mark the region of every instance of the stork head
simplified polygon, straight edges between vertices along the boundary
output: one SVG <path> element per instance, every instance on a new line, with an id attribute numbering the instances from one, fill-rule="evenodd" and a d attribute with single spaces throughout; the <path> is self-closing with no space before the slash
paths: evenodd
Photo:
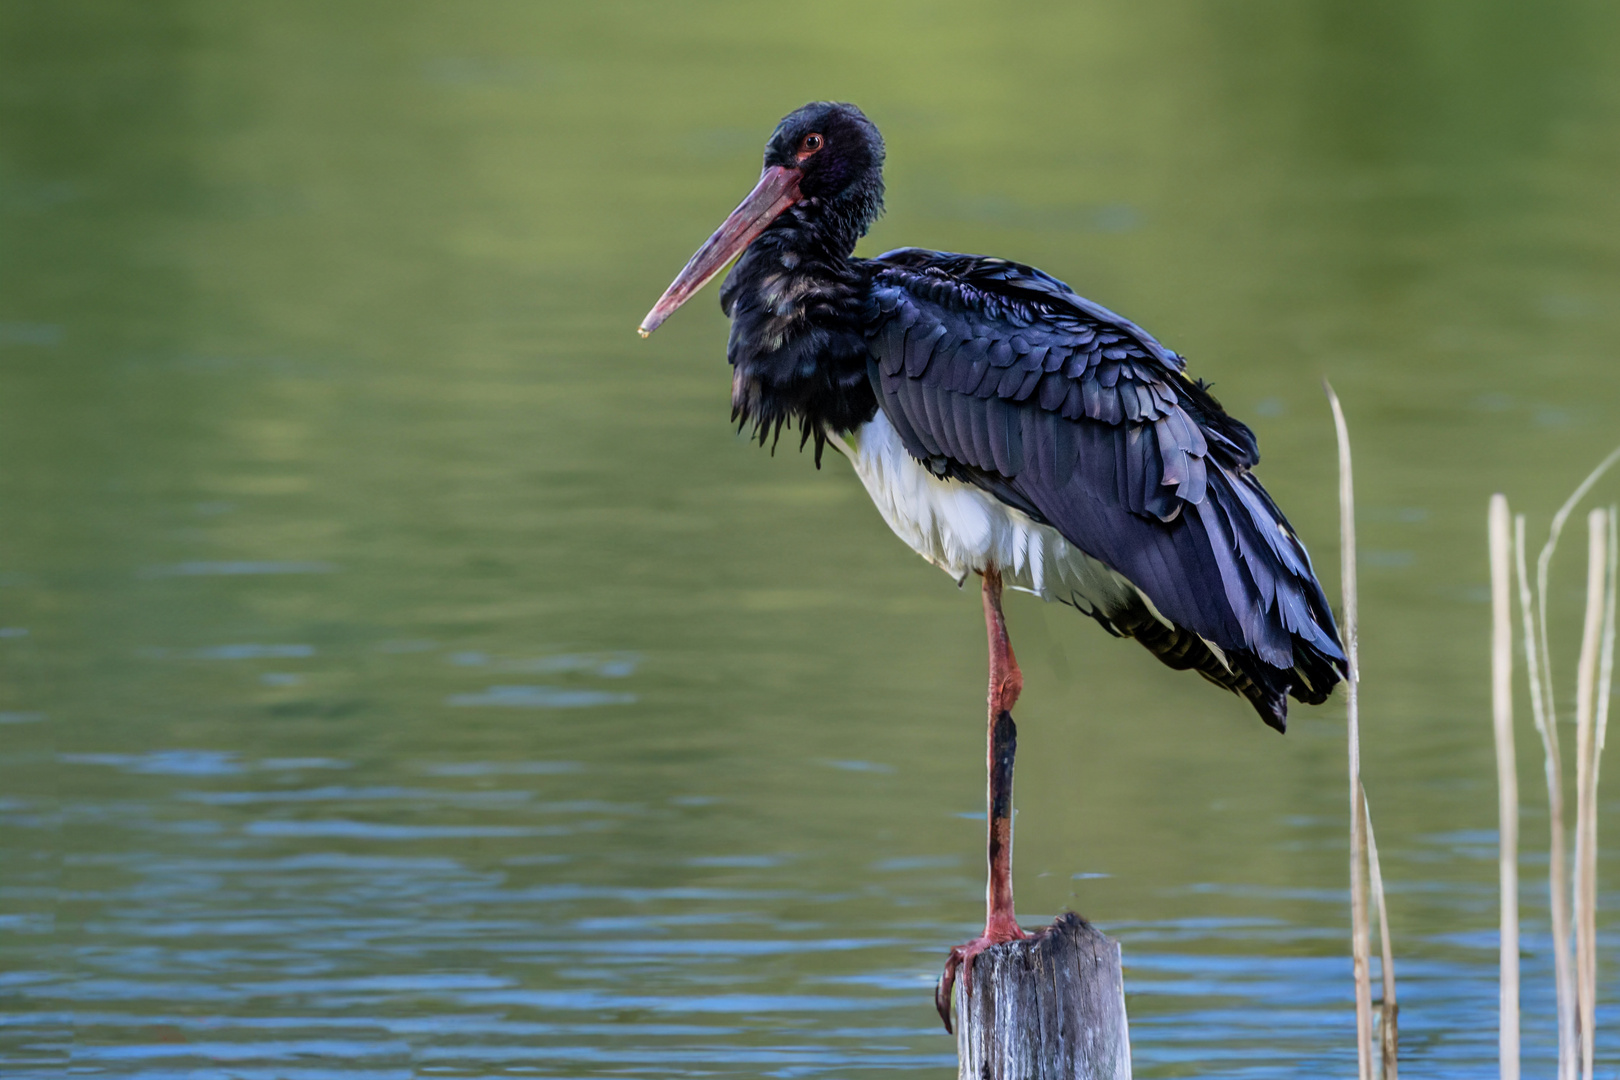
<path id="1" fill-rule="evenodd" d="M 817 101 L 792 112 L 779 123 L 766 145 L 762 173 L 753 190 L 690 259 L 640 325 L 637 332 L 646 337 L 714 277 L 789 208 L 808 202 L 833 242 L 850 250 L 882 210 L 884 142 L 875 125 L 855 105 Z"/>
<path id="2" fill-rule="evenodd" d="M 820 200 L 829 205 L 870 211 L 866 226 L 881 208 L 885 146 L 877 127 L 854 104 L 815 102 L 794 111 L 781 121 L 766 144 L 764 166 L 798 170 L 800 192 L 806 197 Z"/>

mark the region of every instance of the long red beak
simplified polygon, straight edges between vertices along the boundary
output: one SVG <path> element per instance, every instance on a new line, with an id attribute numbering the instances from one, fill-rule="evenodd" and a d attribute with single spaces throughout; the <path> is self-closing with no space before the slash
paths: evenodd
<path id="1" fill-rule="evenodd" d="M 637 332 L 645 339 L 677 309 L 700 290 L 767 227 L 776 217 L 800 200 L 799 182 L 802 175 L 799 170 L 782 166 L 769 166 L 764 169 L 756 186 L 706 242 L 696 252 L 640 324 Z"/>

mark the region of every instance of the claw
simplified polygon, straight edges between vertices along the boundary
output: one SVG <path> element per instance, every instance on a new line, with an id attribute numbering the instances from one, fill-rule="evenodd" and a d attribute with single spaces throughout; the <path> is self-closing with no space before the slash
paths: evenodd
<path id="1" fill-rule="evenodd" d="M 935 1004 L 947 1032 L 954 1035 L 951 1017 L 952 992 L 957 974 L 960 969 L 964 988 L 964 1001 L 971 997 L 973 964 L 978 954 L 990 947 L 1030 936 L 1009 919 L 993 928 L 988 926 L 984 935 L 951 949 L 943 973 L 935 988 Z"/>
<path id="2" fill-rule="evenodd" d="M 991 943 L 982 937 L 966 944 L 953 947 L 950 951 L 944 971 L 936 984 L 935 997 L 936 1008 L 942 1018 L 947 1033 L 954 1034 L 951 1018 L 952 993 L 958 970 L 962 973 L 965 998 L 971 995 L 972 968 L 974 957 Z"/>
<path id="3" fill-rule="evenodd" d="M 935 987 L 935 1005 L 948 1034 L 954 1034 L 951 1018 L 952 993 L 957 971 L 963 961 L 963 946 L 958 946 L 951 949 L 945 968 Z M 970 986 L 971 972 L 971 964 L 964 980 L 965 989 Z"/>

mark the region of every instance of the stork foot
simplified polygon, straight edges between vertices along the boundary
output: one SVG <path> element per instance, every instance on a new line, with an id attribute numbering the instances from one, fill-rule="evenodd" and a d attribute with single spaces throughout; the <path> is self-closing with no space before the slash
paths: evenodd
<path id="1" fill-rule="evenodd" d="M 965 991 L 971 993 L 972 968 L 974 960 L 979 953 L 992 946 L 1029 937 L 1012 917 L 993 919 L 979 937 L 951 949 L 942 976 L 936 985 L 935 1004 L 947 1032 L 954 1033 L 951 1018 L 952 991 L 959 969 L 963 978 Z"/>

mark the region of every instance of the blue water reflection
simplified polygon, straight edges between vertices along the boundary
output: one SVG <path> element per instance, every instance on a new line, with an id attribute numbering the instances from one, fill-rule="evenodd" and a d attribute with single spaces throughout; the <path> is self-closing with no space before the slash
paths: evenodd
<path id="1" fill-rule="evenodd" d="M 624 816 L 679 816 L 682 811 L 564 796 L 590 780 L 571 762 L 447 763 L 411 770 L 441 783 L 280 786 L 351 762 L 250 760 L 208 751 L 177 749 L 141 754 L 60 754 L 63 770 L 120 770 L 141 787 L 114 801 L 80 796 L 63 802 L 61 820 L 159 824 L 188 838 L 180 849 L 145 842 L 65 857 L 58 911 L 81 913 L 11 954 L 27 961 L 0 975 L 0 990 L 12 1004 L 0 1027 L 12 1069 L 50 1062 L 119 1075 L 366 1076 L 382 1061 L 406 1074 L 587 1069 L 605 1075 L 935 1076 L 955 1060 L 926 1005 L 942 942 L 962 933 L 959 924 L 869 917 L 858 880 L 846 891 L 806 886 L 827 876 L 802 855 L 686 856 L 692 871 L 723 875 L 726 884 L 660 883 L 656 859 L 626 885 L 612 850 L 531 855 L 534 843 L 617 826 Z M 1334 891 L 1203 884 L 1184 891 L 1242 897 L 1274 915 L 1119 922 L 1109 928 L 1124 942 L 1138 1071 L 1149 1076 L 1194 1071 L 1255 1078 L 1342 1071 L 1353 1063 L 1346 1046 L 1346 961 L 1336 954 L 1344 897 Z M 1493 936 L 1481 932 L 1401 945 L 1448 958 L 1402 962 L 1403 1036 L 1442 1075 L 1487 1060 L 1494 1046 Z M 958 855 L 921 855 L 873 863 L 896 916 L 926 901 L 938 873 L 969 876 Z M 408 802 L 421 821 L 408 825 L 346 817 L 376 803 Z M 227 829 L 215 813 L 297 805 L 298 819 L 251 818 Z M 1428 838 L 1461 853 L 1489 837 L 1468 832 Z M 466 790 L 466 780 L 498 776 L 534 788 Z M 98 883 L 94 893 L 71 892 L 70 879 L 91 872 Z M 512 821 L 566 814 L 567 826 L 517 825 Z M 455 823 L 480 810 L 500 815 L 501 824 Z M 211 790 L 172 786 L 175 780 L 227 784 Z M 455 852 L 467 841 L 481 845 L 476 857 Z"/>

